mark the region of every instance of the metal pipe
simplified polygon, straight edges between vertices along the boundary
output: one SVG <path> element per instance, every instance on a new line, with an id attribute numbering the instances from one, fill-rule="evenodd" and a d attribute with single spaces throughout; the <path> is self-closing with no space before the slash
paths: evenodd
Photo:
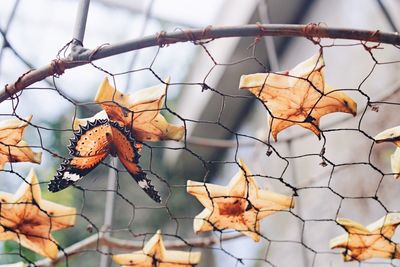
<path id="1" fill-rule="evenodd" d="M 104 223 L 102 229 L 104 232 L 104 237 L 112 237 L 109 231 L 113 224 L 114 211 L 115 207 L 115 192 L 117 189 L 117 173 L 113 168 L 109 168 L 108 179 L 106 199 L 105 208 Z M 100 263 L 99 267 L 107 267 L 111 266 L 111 259 L 108 254 L 109 254 L 111 250 L 108 246 L 102 246 L 102 252 L 106 254 L 101 255 Z M 110 162 L 112 166 L 117 167 L 118 162 L 117 158 L 112 157 Z"/>
<path id="2" fill-rule="evenodd" d="M 87 19 L 89 10 L 90 0 L 81 0 L 78 7 L 78 10 L 75 22 L 73 36 L 74 41 L 76 45 L 78 45 L 82 46 L 85 32 Z"/>
<path id="3" fill-rule="evenodd" d="M 116 173 L 114 169 L 109 169 L 107 190 L 108 190 L 106 198 L 106 202 L 103 229 L 108 229 L 112 226 L 113 220 L 113 213 L 115 204 L 115 191 L 117 188 L 117 178 Z M 106 246 L 103 246 L 102 250 L 106 254 L 102 254 L 100 260 L 100 267 L 111 267 L 111 260 L 108 255 L 111 251 L 110 247 Z M 144 19 L 139 37 L 143 36 L 146 28 L 153 4 L 153 0 L 150 0 Z M 132 58 L 130 64 L 131 68 L 134 64 L 137 58 L 137 52 Z M 112 160 L 113 166 L 117 168 L 118 162 L 116 159 Z M 111 237 L 111 232 L 104 232 L 105 237 Z M 126 88 L 130 87 L 129 86 L 129 79 L 128 79 Z"/>
<path id="4" fill-rule="evenodd" d="M 113 220 L 113 212 L 115 204 L 114 205 L 115 200 L 115 196 L 117 187 L 117 178 L 116 173 L 114 169 L 109 169 L 108 177 L 108 181 L 106 201 L 103 229 L 108 229 L 112 226 Z M 111 259 L 107 254 L 111 252 L 111 248 L 107 246 L 103 246 L 102 251 L 106 253 L 101 255 L 100 262 L 100 267 L 111 267 Z M 140 36 L 143 36 L 145 31 L 154 1 L 150 0 L 143 22 L 140 34 Z M 137 52 L 132 58 L 130 63 L 130 67 L 134 65 L 137 58 Z M 117 161 L 115 157 L 113 161 L 112 159 L 113 166 L 117 168 L 118 164 L 118 159 Z M 111 233 L 109 232 L 103 233 L 107 239 L 107 237 L 111 238 Z M 129 86 L 129 78 L 128 80 L 126 88 L 130 87 Z"/>
<path id="5" fill-rule="evenodd" d="M 213 28 L 209 27 L 203 29 L 185 30 L 176 31 L 172 33 L 162 33 L 133 40 L 114 45 L 105 46 L 92 50 L 81 48 L 78 53 L 74 53 L 70 58 L 58 60 L 54 65 L 54 61 L 49 65 L 37 70 L 33 70 L 18 77 L 14 83 L 6 85 L 0 92 L 0 102 L 4 101 L 12 95 L 35 83 L 47 77 L 58 73 L 62 70 L 72 68 L 90 63 L 91 61 L 131 51 L 154 46 L 161 46 L 181 42 L 194 41 L 232 37 L 271 36 L 294 37 L 321 38 L 343 39 L 385 43 L 400 46 L 400 35 L 397 33 L 390 33 L 377 31 L 353 29 L 333 28 L 315 25 L 266 24 L 258 25 L 218 27 Z"/>
<path id="6" fill-rule="evenodd" d="M 113 213 L 115 204 L 115 197 L 117 186 L 117 178 L 116 173 L 114 169 L 110 169 L 108 176 L 108 183 L 107 190 L 108 190 L 106 198 L 106 203 L 103 229 L 108 229 L 112 226 L 113 220 Z M 111 267 L 111 259 L 108 255 L 112 250 L 107 246 L 103 246 L 102 250 L 106 254 L 102 254 L 100 258 L 100 267 Z M 154 1 L 150 0 L 143 22 L 140 34 L 140 36 L 143 36 L 145 31 Z M 133 66 L 137 58 L 137 52 L 132 58 L 131 63 L 130 61 L 130 66 Z M 114 167 L 118 167 L 118 160 L 114 159 L 112 162 Z M 111 232 L 105 232 L 104 234 L 106 238 L 111 236 Z M 128 80 L 128 84 L 129 86 L 129 78 Z"/>
<path id="7" fill-rule="evenodd" d="M 154 46 L 163 46 L 180 42 L 197 41 L 202 40 L 235 37 L 271 36 L 292 37 L 323 38 L 344 39 L 384 43 L 396 45 L 400 45 L 400 35 L 397 33 L 387 33 L 379 31 L 353 29 L 333 28 L 321 26 L 315 24 L 301 25 L 279 24 L 252 24 L 252 25 L 212 27 L 201 29 L 196 29 L 180 30 L 170 33 L 162 32 L 155 35 L 103 47 L 97 50 L 88 50 L 76 55 L 73 61 L 80 61 L 95 60 L 131 51 Z"/>

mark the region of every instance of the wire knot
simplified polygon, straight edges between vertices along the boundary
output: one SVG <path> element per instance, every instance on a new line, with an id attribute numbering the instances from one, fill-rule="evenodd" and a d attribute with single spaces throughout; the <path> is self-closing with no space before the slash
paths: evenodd
<path id="1" fill-rule="evenodd" d="M 54 76 L 58 77 L 64 73 L 65 69 L 65 65 L 63 61 L 59 59 L 55 59 L 54 61 L 53 59 L 50 65 L 51 65 L 52 72 Z"/>
<path id="2" fill-rule="evenodd" d="M 321 39 L 320 34 L 321 36 L 321 23 L 308 23 L 304 28 L 303 30 L 305 34 L 305 37 L 311 41 L 316 45 L 320 45 Z"/>
<path id="3" fill-rule="evenodd" d="M 157 32 L 156 35 L 156 40 L 159 47 L 161 48 L 167 45 L 168 45 L 168 43 L 166 37 L 167 34 L 166 31 L 160 31 L 162 32 Z"/>

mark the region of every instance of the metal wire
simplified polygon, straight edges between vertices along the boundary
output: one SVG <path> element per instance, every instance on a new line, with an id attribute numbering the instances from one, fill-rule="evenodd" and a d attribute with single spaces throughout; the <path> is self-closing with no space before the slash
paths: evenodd
<path id="1" fill-rule="evenodd" d="M 220 99 L 220 112 L 212 119 L 198 119 L 186 118 L 170 105 L 170 94 L 167 90 L 167 103 L 161 112 L 176 117 L 187 130 L 193 124 L 207 128 L 210 134 L 213 126 L 227 131 L 232 139 L 222 140 L 206 137 L 186 136 L 178 145 L 144 142 L 141 163 L 147 174 L 162 188 L 166 200 L 160 205 L 149 204 L 122 167 L 105 163 L 99 166 L 100 171 L 90 174 L 75 188 L 66 193 L 61 193 L 54 198 L 61 203 L 72 196 L 74 204 L 77 208 L 78 224 L 69 232 L 59 235 L 59 253 L 54 261 L 38 258 L 16 243 L 10 250 L 1 252 L 0 263 L 24 261 L 33 266 L 51 266 L 62 262 L 67 266 L 77 266 L 83 262 L 90 264 L 98 258 L 103 259 L 101 266 L 109 266 L 112 254 L 141 249 L 148 238 L 159 228 L 163 228 L 166 248 L 192 250 L 219 256 L 226 265 L 233 262 L 232 266 L 250 265 L 255 262 L 263 266 L 284 266 L 289 257 L 283 257 L 279 250 L 290 251 L 296 263 L 302 262 L 304 266 L 319 266 L 332 263 L 341 265 L 342 261 L 337 251 L 331 251 L 311 241 L 332 232 L 314 232 L 309 230 L 310 225 L 328 225 L 337 232 L 344 233 L 335 220 L 343 214 L 351 215 L 351 211 L 346 210 L 349 201 L 361 201 L 360 209 L 372 214 L 398 211 L 391 189 L 396 187 L 391 172 L 387 170 L 387 150 L 377 147 L 370 131 L 375 131 L 368 116 L 382 116 L 386 122 L 374 122 L 381 128 L 389 123 L 397 123 L 397 116 L 389 116 L 393 109 L 396 114 L 400 104 L 398 83 L 388 90 L 378 99 L 364 83 L 375 75 L 381 66 L 396 68 L 400 61 L 384 61 L 379 59 L 378 52 L 389 50 L 396 56 L 399 51 L 398 35 L 369 31 L 338 30 L 317 26 L 293 26 L 259 25 L 232 28 L 186 31 L 159 35 L 158 44 L 162 50 L 164 45 L 186 40 L 199 48 L 213 62 L 209 73 L 198 77 L 198 82 L 176 81 L 172 85 L 191 85 Z M 359 103 L 359 115 L 354 118 L 333 121 L 321 128 L 322 142 L 312 142 L 312 151 L 306 146 L 299 148 L 297 142 L 303 141 L 311 135 L 304 132 L 285 138 L 276 143 L 269 140 L 270 129 L 259 128 L 265 133 L 262 137 L 251 131 L 243 133 L 241 129 L 233 129 L 225 125 L 224 113 L 229 111 L 229 101 L 244 101 L 254 96 L 239 95 L 234 91 L 225 92 L 206 83 L 208 75 L 217 67 L 236 68 L 251 63 L 262 69 L 269 65 L 273 66 L 271 74 L 279 70 L 279 62 L 262 62 L 254 52 L 261 44 L 255 40 L 260 36 L 302 36 L 312 39 L 316 49 L 324 51 L 338 51 L 344 48 L 360 49 L 373 63 L 370 72 L 365 75 L 356 88 L 342 88 L 341 91 L 355 94 L 366 101 Z M 281 212 L 277 217 L 268 218 L 268 229 L 260 231 L 262 246 L 260 253 L 246 255 L 233 248 L 236 240 L 247 242 L 242 234 L 233 234 L 227 229 L 214 229 L 214 235 L 193 238 L 191 226 L 194 216 L 203 208 L 185 194 L 186 173 L 175 166 L 169 166 L 161 160 L 165 151 L 181 152 L 185 157 L 193 157 L 197 163 L 196 180 L 224 185 L 214 169 L 221 169 L 220 178 L 229 177 L 228 172 L 238 170 L 238 158 L 244 156 L 254 166 L 259 167 L 253 176 L 273 189 L 292 196 L 299 202 L 296 207 Z M 57 76 L 52 80 L 48 88 L 31 87 L 33 83 L 60 72 L 65 68 L 74 67 L 101 57 L 127 51 L 133 47 L 131 42 L 118 48 L 105 47 L 89 51 L 83 50 L 71 60 L 63 59 L 52 65 L 50 69 L 39 70 L 32 79 L 31 73 L 21 76 L 14 89 L 3 93 L 3 101 L 11 106 L 10 111 L 2 116 L 24 119 L 19 107 L 26 103 L 23 94 L 41 92 L 58 93 L 56 97 L 64 99 L 74 107 L 65 117 L 74 118 L 79 114 L 94 115 L 94 110 L 83 108 L 95 105 L 72 100 L 69 89 L 59 89 Z M 64 158 L 68 157 L 66 149 L 62 143 L 74 134 L 70 126 L 65 124 L 65 118 L 60 118 L 58 125 L 50 125 L 42 121 L 28 122 L 32 133 L 29 139 L 37 139 L 36 145 L 28 146 L 35 150 L 41 149 L 46 155 L 52 156 L 51 171 Z M 239 35 L 254 36 L 247 43 L 252 48 L 251 55 L 233 62 L 219 62 L 210 45 L 214 38 Z M 336 140 L 333 135 L 340 135 L 340 140 L 346 141 L 352 133 L 357 133 L 361 144 L 353 149 L 366 149 L 367 158 L 360 160 L 354 155 L 347 158 L 344 152 L 335 150 L 336 144 L 329 144 L 330 140 Z M 125 77 L 138 72 L 147 72 L 152 74 L 156 80 L 162 80 L 153 66 L 154 59 L 147 67 L 138 69 L 132 68 L 123 73 L 113 73 L 103 66 L 92 65 L 93 69 L 114 79 Z M 363 41 L 345 45 L 323 45 L 313 37 L 339 36 Z M 13 176 L 23 183 L 28 165 L 17 169 L 18 163 L 11 163 L 0 174 Z M 354 185 L 350 178 L 363 167 L 374 182 L 366 181 Z M 298 170 L 304 166 L 304 161 L 312 161 L 316 172 L 307 179 L 299 176 Z M 357 262 L 358 266 L 378 265 L 399 266 L 395 258 L 371 262 Z M 137 47 L 145 45 L 155 45 L 153 36 L 136 42 Z M 371 46 L 365 41 L 385 41 L 396 44 Z M 211 158 L 202 156 L 201 149 L 213 149 L 215 153 Z M 96 215 L 103 206 L 107 206 L 105 219 Z M 109 185 L 104 185 L 105 169 L 111 176 Z M 265 162 L 277 163 L 276 169 L 263 166 Z M 277 58 L 269 40 L 270 58 Z M 265 121 L 272 112 L 264 106 Z M 248 123 L 248 116 L 239 119 L 245 127 Z M 77 40 L 83 41 L 83 32 L 79 32 Z M 281 221 L 288 225 L 285 233 L 278 229 L 285 227 Z M 346 177 L 347 181 L 339 183 L 341 176 Z M 252 153 L 245 151 L 246 147 L 252 147 Z M 342 152 L 344 162 L 336 161 L 340 158 Z M 310 216 L 312 209 L 319 209 Z M 302 254 L 301 262 L 296 254 Z M 356 124 L 343 125 L 350 121 Z M 77 235 L 77 240 L 69 241 Z M 198 41 L 206 39 L 208 43 Z M 367 216 L 370 221 L 376 219 Z M 239 249 L 245 251 L 242 244 Z"/>

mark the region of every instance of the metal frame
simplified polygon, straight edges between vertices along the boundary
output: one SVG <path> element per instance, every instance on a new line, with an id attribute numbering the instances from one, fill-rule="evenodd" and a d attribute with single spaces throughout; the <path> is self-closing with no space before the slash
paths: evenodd
<path id="1" fill-rule="evenodd" d="M 235 37 L 275 36 L 288 37 L 326 38 L 335 39 L 342 39 L 375 42 L 397 45 L 400 45 L 400 35 L 397 33 L 391 33 L 376 31 L 338 28 L 333 28 L 317 25 L 302 25 L 280 24 L 258 24 L 254 25 L 230 26 L 222 27 L 218 27 L 190 30 L 183 30 L 170 33 L 162 32 L 158 34 L 113 45 L 104 46 L 100 49 L 91 50 L 83 49 L 71 54 L 70 62 L 66 62 L 66 68 L 70 68 L 84 64 L 86 62 L 120 54 L 131 51 L 154 46 L 163 46 L 180 42 L 197 41 L 222 38 Z"/>
<path id="2" fill-rule="evenodd" d="M 90 0 L 81 0 L 79 4 L 76 20 L 74 27 L 73 37 L 76 45 L 83 46 L 83 41 L 86 28 L 86 24 L 89 10 Z"/>

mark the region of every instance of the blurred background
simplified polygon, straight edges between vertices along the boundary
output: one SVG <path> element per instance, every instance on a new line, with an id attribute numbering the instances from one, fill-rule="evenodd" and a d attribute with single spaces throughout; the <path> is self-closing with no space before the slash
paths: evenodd
<path id="1" fill-rule="evenodd" d="M 137 186 L 120 165 L 118 169 L 113 220 L 110 233 L 113 237 L 140 241 L 147 240 L 160 228 L 168 241 L 222 234 L 218 232 L 195 235 L 192 229 L 193 217 L 204 208 L 195 199 L 186 193 L 185 186 L 188 179 L 225 185 L 238 170 L 237 160 L 242 158 L 253 172 L 262 186 L 282 194 L 293 195 L 294 191 L 286 183 L 297 189 L 296 206 L 293 210 L 276 213 L 263 220 L 261 228 L 262 239 L 258 244 L 245 237 L 223 242 L 210 248 L 194 250 L 203 252 L 200 266 L 324 266 L 400 266 L 399 260 L 370 260 L 365 263 L 343 263 L 338 251 L 329 250 L 329 239 L 346 232 L 334 222 L 337 217 L 350 218 L 366 225 L 391 212 L 400 211 L 398 196 L 400 185 L 390 174 L 390 157 L 395 145 L 373 143 L 370 138 L 385 129 L 399 125 L 397 104 L 379 104 L 379 113 L 367 106 L 367 100 L 400 103 L 399 63 L 400 55 L 398 47 L 384 45 L 371 51 L 378 65 L 366 49 L 356 41 L 323 40 L 327 83 L 338 89 L 344 89 L 358 103 L 359 115 L 354 118 L 347 114 L 336 113 L 322 118 L 321 125 L 326 139 L 321 141 L 305 129 L 295 126 L 280 133 L 278 142 L 270 142 L 276 151 L 267 157 L 268 146 L 256 139 L 266 140 L 268 133 L 268 113 L 263 105 L 250 94 L 237 90 L 241 74 L 289 69 L 318 52 L 319 47 L 304 38 L 261 38 L 254 46 L 254 38 L 216 39 L 203 47 L 189 42 L 144 49 L 96 61 L 96 65 L 114 74 L 116 86 L 120 91 L 128 93 L 160 83 L 157 77 L 171 77 L 167 98 L 167 109 L 161 111 L 169 120 L 186 126 L 185 141 L 148 143 L 142 153 L 141 163 L 166 201 L 161 205 L 154 204 Z M 171 32 L 189 28 L 260 23 L 305 24 L 313 22 L 332 27 L 354 28 L 394 32 L 400 27 L 400 2 L 396 0 L 247 0 L 160 1 L 92 0 L 83 45 L 88 48 L 116 43 L 164 31 Z M 33 114 L 32 124 L 43 128 L 28 127 L 24 138 L 37 150 L 45 149 L 41 166 L 25 163 L 12 164 L 13 170 L 25 177 L 32 166 L 43 183 L 44 198 L 77 208 L 79 215 L 76 227 L 54 234 L 60 245 L 65 248 L 99 231 L 104 223 L 107 184 L 110 168 L 102 164 L 79 183 L 86 191 L 71 188 L 56 194 L 47 193 L 46 184 L 54 175 L 61 161 L 47 151 L 66 157 L 74 117 L 90 117 L 101 109 L 92 102 L 98 87 L 107 74 L 89 64 L 66 71 L 61 77 L 37 83 L 21 93 L 18 102 L 8 100 L 0 104 L 1 120 L 14 116 L 13 112 L 22 117 Z M 25 71 L 47 65 L 71 39 L 79 0 L 0 0 L 0 81 L 2 85 L 13 82 Z M 72 257 L 56 266 L 112 266 L 105 248 L 98 247 Z M 0 242 L 0 264 L 22 261 L 18 245 L 12 241 Z M 22 182 L 20 176 L 7 172 L 0 172 L 0 191 L 14 192 Z M 41 260 L 39 256 L 24 249 L 20 252 L 31 262 Z M 320 155 L 323 147 L 330 163 L 324 167 Z M 203 90 L 204 83 L 213 90 Z M 109 253 L 128 252 L 121 250 L 114 250 Z M 400 242 L 397 233 L 393 240 Z"/>

